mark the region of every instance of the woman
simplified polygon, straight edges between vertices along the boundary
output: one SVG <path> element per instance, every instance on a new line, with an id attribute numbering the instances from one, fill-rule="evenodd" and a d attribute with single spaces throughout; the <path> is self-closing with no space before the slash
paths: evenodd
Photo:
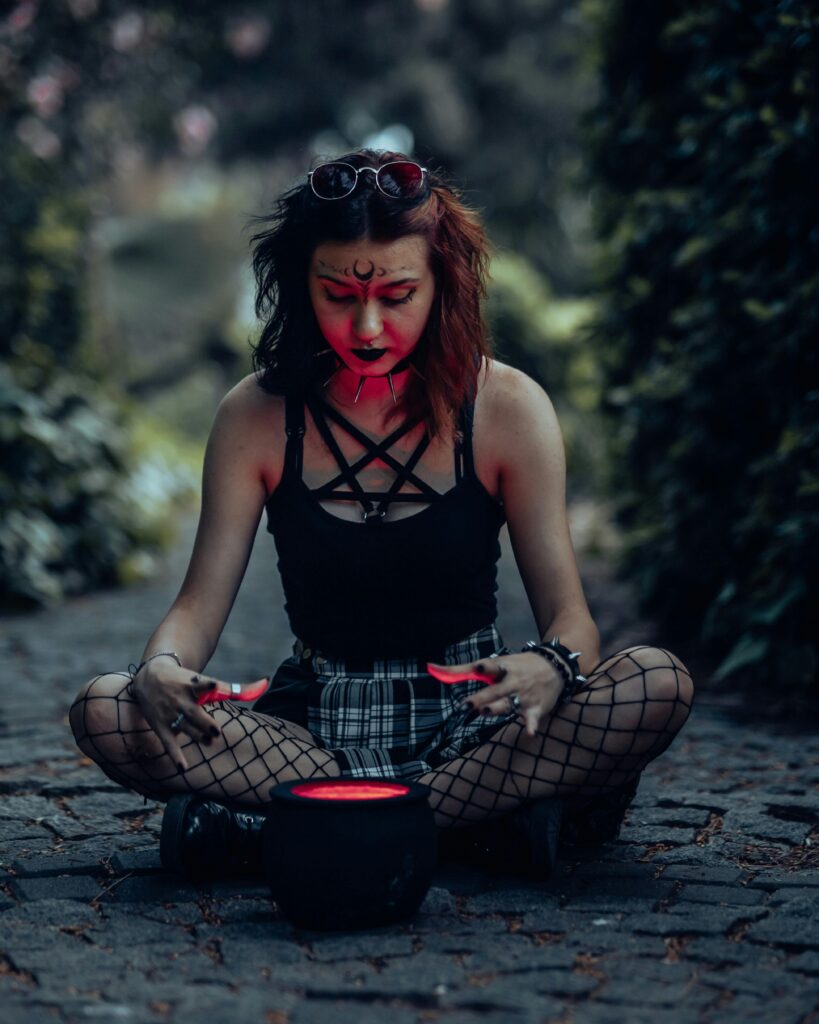
<path id="1" fill-rule="evenodd" d="M 529 377 L 492 359 L 481 311 L 488 247 L 478 218 L 439 177 L 400 154 L 364 150 L 320 166 L 284 196 L 253 242 L 258 314 L 267 319 L 255 352 L 255 372 L 235 386 L 219 407 L 206 451 L 201 518 L 189 569 L 175 602 L 148 642 L 140 666 L 92 679 L 70 710 L 78 746 L 119 783 L 168 803 L 161 847 L 165 864 L 191 870 L 226 869 L 254 859 L 243 839 L 258 830 L 259 809 L 277 781 L 320 777 L 403 777 L 427 784 L 437 825 L 451 838 L 487 825 L 530 848 L 519 862 L 546 864 L 553 854 L 536 848 L 554 828 L 555 797 L 567 799 L 575 835 L 613 808 L 602 834 L 615 832 L 642 768 L 667 747 L 688 716 L 692 699 L 691 677 L 674 654 L 644 645 L 600 660 L 598 632 L 585 601 L 566 522 L 564 456 L 559 426 L 548 396 Z M 287 610 L 297 643 L 252 711 L 233 701 L 212 703 L 231 689 L 200 673 L 212 655 L 240 584 L 263 509 L 277 546 Z M 505 520 L 542 641 L 517 654 L 507 651 L 494 627 L 498 531 Z"/>

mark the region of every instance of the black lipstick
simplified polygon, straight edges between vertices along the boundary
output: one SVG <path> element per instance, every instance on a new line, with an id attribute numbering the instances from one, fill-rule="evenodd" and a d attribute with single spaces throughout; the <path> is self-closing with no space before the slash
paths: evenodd
<path id="1" fill-rule="evenodd" d="M 353 349 L 352 352 L 360 359 L 367 362 L 375 361 L 381 357 L 386 351 L 386 349 Z"/>

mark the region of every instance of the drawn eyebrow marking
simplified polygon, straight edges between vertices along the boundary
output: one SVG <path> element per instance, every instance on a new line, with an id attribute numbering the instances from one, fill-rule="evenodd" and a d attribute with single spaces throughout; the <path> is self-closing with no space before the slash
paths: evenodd
<path id="1" fill-rule="evenodd" d="M 383 289 L 388 289 L 405 285 L 418 283 L 420 279 L 416 278 L 404 278 L 390 282 L 382 282 L 379 286 Z M 329 274 L 318 274 L 318 279 L 329 281 L 343 287 L 350 287 L 350 282 L 339 279 Z"/>

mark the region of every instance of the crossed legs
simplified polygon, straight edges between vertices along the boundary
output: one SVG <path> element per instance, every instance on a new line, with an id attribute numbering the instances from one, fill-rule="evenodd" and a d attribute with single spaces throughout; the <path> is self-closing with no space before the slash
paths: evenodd
<path id="1" fill-rule="evenodd" d="M 464 826 L 508 812 L 525 801 L 546 796 L 587 796 L 604 794 L 631 780 L 669 745 L 689 715 L 694 689 L 686 667 L 669 652 L 653 647 L 633 647 L 604 660 L 590 676 L 588 686 L 547 720 L 534 737 L 528 737 L 522 725 L 508 723 L 489 741 L 418 779 L 431 788 L 430 801 L 439 828 Z M 257 806 L 265 803 L 270 785 L 297 778 L 335 777 L 341 774 L 337 762 L 307 730 L 280 718 L 255 713 L 226 701 L 211 710 L 223 733 L 206 746 L 187 739 L 183 746 L 189 769 L 180 774 L 139 712 L 127 672 L 98 676 L 83 689 L 70 710 L 70 720 L 79 748 L 116 782 L 160 801 L 180 792 L 195 792 L 222 802 Z"/>

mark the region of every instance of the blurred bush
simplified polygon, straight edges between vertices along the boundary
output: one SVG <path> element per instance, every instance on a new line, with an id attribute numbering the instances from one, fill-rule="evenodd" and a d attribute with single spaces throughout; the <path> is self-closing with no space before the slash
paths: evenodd
<path id="1" fill-rule="evenodd" d="M 819 194 L 815 185 L 818 161 L 819 9 L 809 0 L 784 0 L 775 4 L 713 0 L 709 4 L 598 1 L 585 4 L 598 29 L 601 98 L 587 119 L 596 222 L 605 246 L 599 269 L 604 301 L 595 329 L 613 434 L 610 486 L 628 535 L 623 567 L 636 578 L 645 604 L 674 637 L 697 637 L 718 661 L 715 676 L 787 690 L 816 683 L 819 654 L 815 620 L 819 599 L 819 391 Z"/>
<path id="2" fill-rule="evenodd" d="M 546 390 L 555 406 L 564 436 L 569 474 L 568 483 L 572 496 L 599 496 L 600 482 L 605 476 L 606 449 L 603 440 L 600 407 L 602 378 L 588 334 L 596 309 L 594 301 L 585 297 L 569 298 L 556 296 L 546 277 L 525 257 L 503 252 L 493 258 L 487 311 L 498 358 L 526 372 Z"/>
<path id="3" fill-rule="evenodd" d="M 21 387 L 7 367 L 0 365 L 0 508 L 0 571 L 4 583 L 0 597 L 5 607 L 45 604 L 99 585 L 130 581 L 148 575 L 154 567 L 151 552 L 169 540 L 167 501 L 193 488 L 191 468 L 172 460 L 155 439 L 147 447 L 139 434 L 134 435 L 122 409 L 104 397 L 91 379 L 67 375 L 56 377 L 36 393 Z"/>
<path id="4" fill-rule="evenodd" d="M 0 604 L 5 609 L 45 604 L 95 586 L 142 577 L 153 568 L 152 554 L 168 541 L 168 505 L 192 491 L 191 471 L 183 459 L 175 469 L 167 454 L 168 436 L 146 440 L 147 429 L 134 430 L 139 414 L 101 384 L 92 350 L 85 343 L 85 236 L 89 215 L 80 191 L 57 166 L 38 159 L 19 140 L 10 139 L 0 154 L 0 171 L 8 187 L 0 191 L 0 466 Z"/>

